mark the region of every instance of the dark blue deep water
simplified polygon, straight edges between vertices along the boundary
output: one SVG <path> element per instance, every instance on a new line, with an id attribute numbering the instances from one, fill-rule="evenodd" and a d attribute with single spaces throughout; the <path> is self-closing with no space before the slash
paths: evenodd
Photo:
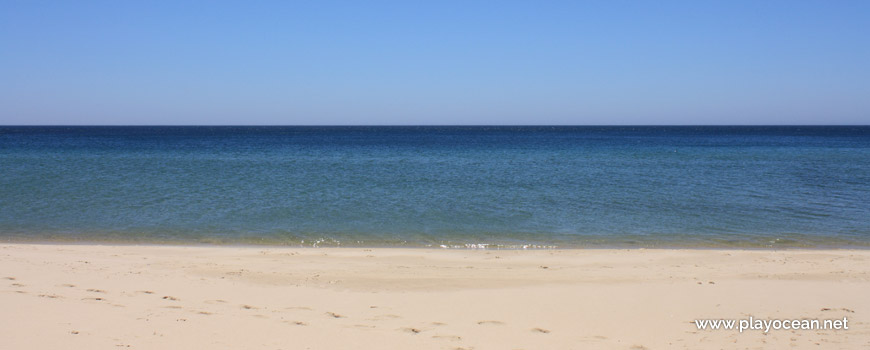
<path id="1" fill-rule="evenodd" d="M 612 246 L 679 247 L 870 247 L 870 127 L 0 127 L 0 241 L 74 241 L 171 243 L 216 243 L 339 246 L 458 246 L 489 244 L 493 247 L 605 247 Z"/>

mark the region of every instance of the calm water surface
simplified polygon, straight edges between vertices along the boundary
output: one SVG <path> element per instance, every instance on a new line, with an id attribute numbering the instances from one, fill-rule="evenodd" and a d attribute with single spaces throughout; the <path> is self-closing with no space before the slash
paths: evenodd
<path id="1" fill-rule="evenodd" d="M 870 247 L 870 127 L 0 127 L 0 241 L 73 241 L 175 243 L 216 243 L 339 246 L 456 246 L 490 243 L 491 247 L 686 247 Z"/>

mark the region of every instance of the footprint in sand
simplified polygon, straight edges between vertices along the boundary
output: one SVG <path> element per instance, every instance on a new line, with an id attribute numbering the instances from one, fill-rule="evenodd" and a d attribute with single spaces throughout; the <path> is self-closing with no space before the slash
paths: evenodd
<path id="1" fill-rule="evenodd" d="M 61 296 L 53 294 L 40 294 L 37 296 L 41 297 L 53 299 L 62 298 Z"/>
<path id="2" fill-rule="evenodd" d="M 406 327 L 406 328 L 399 329 L 402 331 L 413 334 L 418 334 L 422 332 L 422 330 L 415 328 L 410 327 Z"/>
<path id="3" fill-rule="evenodd" d="M 11 286 L 16 287 L 25 287 L 25 285 L 24 284 L 16 283 L 12 283 Z"/>
<path id="4" fill-rule="evenodd" d="M 846 311 L 844 312 L 854 313 L 854 310 L 853 310 L 846 308 L 841 308 L 838 310 Z M 820 312 L 821 311 L 830 311 L 835 309 L 829 308 L 821 308 Z"/>
<path id="5" fill-rule="evenodd" d="M 286 323 L 297 326 L 307 326 L 308 324 L 304 322 L 300 321 L 284 321 L 284 323 Z"/>
<path id="6" fill-rule="evenodd" d="M 105 301 L 105 299 L 104 298 L 96 297 L 94 298 L 82 298 L 82 300 L 88 300 L 101 301 Z"/>
<path id="7" fill-rule="evenodd" d="M 505 325 L 505 323 L 500 321 L 488 320 L 484 321 L 479 321 L 478 324 L 481 325 Z"/>
<path id="8" fill-rule="evenodd" d="M 545 329 L 541 328 L 533 328 L 532 331 L 535 332 L 547 334 L 550 333 L 550 330 Z"/>
<path id="9" fill-rule="evenodd" d="M 17 279 L 14 277 L 4 277 L 4 279 L 13 281 Z"/>
<path id="10" fill-rule="evenodd" d="M 106 293 L 106 291 L 105 290 L 95 289 L 88 289 L 85 291 L 95 293 Z"/>
<path id="11" fill-rule="evenodd" d="M 73 288 L 77 286 L 73 284 L 62 284 L 59 286 L 69 288 Z"/>
<path id="12" fill-rule="evenodd" d="M 242 305 L 241 307 L 244 309 L 248 310 L 255 309 L 259 309 L 259 308 L 254 306 L 248 305 Z"/>
<path id="13" fill-rule="evenodd" d="M 334 318 L 344 318 L 345 316 L 332 312 L 327 312 L 326 314 Z"/>
<path id="14" fill-rule="evenodd" d="M 163 296 L 162 299 L 167 300 L 174 301 L 178 301 L 181 299 L 175 298 L 177 297 L 167 296 Z"/>

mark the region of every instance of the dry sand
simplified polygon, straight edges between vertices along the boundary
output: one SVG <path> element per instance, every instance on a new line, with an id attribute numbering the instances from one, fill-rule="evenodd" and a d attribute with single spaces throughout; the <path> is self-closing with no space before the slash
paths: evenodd
<path id="1" fill-rule="evenodd" d="M 0 248 L 0 349 L 533 349 L 791 349 L 853 349 L 870 347 L 870 250 L 574 250 L 492 251 L 409 249 L 135 246 L 6 244 Z M 749 318 L 816 319 L 849 318 L 849 330 L 744 331 L 699 331 L 692 321 L 697 318 Z"/>

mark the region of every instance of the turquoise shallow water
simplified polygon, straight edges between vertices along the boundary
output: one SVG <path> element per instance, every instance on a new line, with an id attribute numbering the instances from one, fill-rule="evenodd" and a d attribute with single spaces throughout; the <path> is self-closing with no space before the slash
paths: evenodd
<path id="1" fill-rule="evenodd" d="M 273 244 L 337 246 L 464 246 L 487 243 L 492 247 L 870 247 L 870 127 L 0 127 L 0 241 L 69 241 Z"/>

